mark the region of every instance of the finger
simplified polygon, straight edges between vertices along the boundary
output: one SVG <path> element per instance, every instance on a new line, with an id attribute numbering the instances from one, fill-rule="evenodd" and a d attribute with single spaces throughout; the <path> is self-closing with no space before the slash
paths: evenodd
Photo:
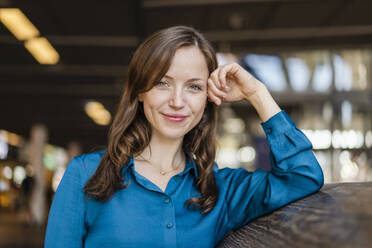
<path id="1" fill-rule="evenodd" d="M 224 66 L 220 73 L 220 77 L 224 79 L 224 84 L 223 86 L 226 91 L 230 90 L 231 88 L 228 84 L 229 80 L 235 77 L 235 76 L 239 69 L 239 65 L 238 64 L 234 62 L 235 63 L 228 64 Z"/>
<path id="2" fill-rule="evenodd" d="M 217 98 L 216 96 L 215 96 L 210 92 L 208 92 L 207 95 L 208 101 L 215 103 L 217 106 L 217 101 L 218 103 Z"/>
<path id="3" fill-rule="evenodd" d="M 227 88 L 226 77 L 226 69 L 227 68 L 223 67 L 219 70 L 218 74 L 218 78 L 221 83 L 221 88 L 225 90 L 229 89 Z"/>
<path id="4" fill-rule="evenodd" d="M 224 97 L 226 97 L 226 93 L 216 87 L 214 81 L 213 83 L 212 79 L 208 79 L 208 90 L 211 90 L 213 94 L 221 98 Z"/>
<path id="5" fill-rule="evenodd" d="M 217 105 L 220 105 L 222 102 L 221 98 L 213 92 L 212 87 L 213 86 L 209 86 L 208 89 L 207 94 L 208 96 L 211 100 L 212 101 Z M 214 84 L 211 82 L 207 83 L 210 84 Z"/>
<path id="6" fill-rule="evenodd" d="M 222 89 L 220 82 L 218 78 L 218 74 L 220 69 L 216 69 L 210 76 L 210 77 L 216 86 L 217 87 L 221 89 Z"/>
<path id="7" fill-rule="evenodd" d="M 212 94 L 214 93 L 209 92 L 208 94 L 208 98 L 212 100 L 210 101 L 213 102 L 217 105 L 220 105 L 222 101 L 216 96 Z"/>

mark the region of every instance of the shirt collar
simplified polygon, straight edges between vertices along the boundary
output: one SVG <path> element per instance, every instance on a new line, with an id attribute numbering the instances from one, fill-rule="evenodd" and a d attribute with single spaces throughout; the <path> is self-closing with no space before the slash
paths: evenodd
<path id="1" fill-rule="evenodd" d="M 179 174 L 183 176 L 191 170 L 194 174 L 196 180 L 198 178 L 198 174 L 196 164 L 193 158 L 189 157 L 185 152 L 186 160 L 186 165 L 185 170 Z M 133 167 L 134 163 L 133 155 L 131 155 L 129 161 L 128 165 L 123 167 L 123 173 L 128 169 L 131 167 Z"/>
<path id="2" fill-rule="evenodd" d="M 195 178 L 196 179 L 198 179 L 198 174 L 197 167 L 195 161 L 192 157 L 188 156 L 185 152 L 186 160 L 186 165 L 185 170 L 180 174 L 183 175 L 187 173 L 187 172 L 191 170 L 192 171 L 193 171 Z"/>

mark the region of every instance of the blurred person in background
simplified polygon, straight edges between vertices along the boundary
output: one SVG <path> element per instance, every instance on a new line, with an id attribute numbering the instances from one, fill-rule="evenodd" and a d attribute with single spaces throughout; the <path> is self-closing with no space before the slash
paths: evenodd
<path id="1" fill-rule="evenodd" d="M 31 225 L 33 224 L 32 213 L 31 215 L 30 204 L 31 195 L 34 185 L 34 179 L 31 175 L 29 167 L 26 167 L 26 176 L 23 180 L 21 184 L 21 207 L 19 215 L 19 219 L 20 218 L 22 223 L 26 225 Z"/>
<path id="2" fill-rule="evenodd" d="M 258 80 L 236 63 L 228 64 L 218 67 L 215 52 L 208 40 L 194 28 L 185 26 L 175 26 L 155 32 L 138 47 L 131 60 L 122 97 L 108 135 L 108 144 L 106 149 L 74 157 L 68 166 L 54 196 L 49 214 L 44 244 L 46 248 L 115 247 L 215 247 L 230 231 L 238 229 L 254 219 L 319 190 L 324 182 L 322 170 L 312 151 L 312 144 L 274 100 L 264 84 Z M 269 173 L 259 169 L 251 173 L 243 168 L 234 169 L 226 167 L 220 170 L 215 162 L 217 111 L 222 102 L 230 102 L 247 101 L 256 109 L 271 148 L 270 157 L 273 169 Z"/>

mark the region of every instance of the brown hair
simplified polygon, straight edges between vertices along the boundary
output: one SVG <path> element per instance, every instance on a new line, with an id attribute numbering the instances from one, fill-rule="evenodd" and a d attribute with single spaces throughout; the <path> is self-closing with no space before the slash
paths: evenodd
<path id="1" fill-rule="evenodd" d="M 138 100 L 138 94 L 150 90 L 167 72 L 176 51 L 179 47 L 194 46 L 198 47 L 205 57 L 210 74 L 217 68 L 217 62 L 214 50 L 204 36 L 192 27 L 182 26 L 174 26 L 157 32 L 146 39 L 136 50 L 129 65 L 123 93 L 115 116 L 109 131 L 107 148 L 94 175 L 89 179 L 84 188 L 86 194 L 97 200 L 106 201 L 119 189 L 125 189 L 129 184 L 124 185 L 124 179 L 121 172 L 123 167 L 128 165 L 131 155 L 140 154 L 149 144 L 151 137 L 151 127 L 143 112 L 143 103 Z M 185 202 L 185 206 L 193 205 L 202 208 L 203 214 L 212 210 L 218 199 L 218 191 L 213 173 L 213 168 L 215 157 L 215 143 L 215 137 L 217 118 L 216 106 L 211 102 L 207 101 L 203 115 L 199 123 L 183 137 L 182 149 L 190 158 L 194 158 L 199 176 L 195 183 L 195 187 L 201 193 L 201 198 L 190 198 Z"/>

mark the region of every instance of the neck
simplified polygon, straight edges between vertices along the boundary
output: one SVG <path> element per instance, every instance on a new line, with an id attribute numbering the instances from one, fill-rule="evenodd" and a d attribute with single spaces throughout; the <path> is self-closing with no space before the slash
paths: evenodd
<path id="1" fill-rule="evenodd" d="M 135 160 L 141 161 L 145 161 L 149 163 L 153 166 L 155 166 L 159 169 L 170 171 L 181 167 L 185 164 L 186 158 L 184 153 L 182 149 L 182 143 L 183 139 L 161 139 L 154 135 L 153 134 L 149 145 L 145 148 L 143 152 L 135 156 Z"/>

